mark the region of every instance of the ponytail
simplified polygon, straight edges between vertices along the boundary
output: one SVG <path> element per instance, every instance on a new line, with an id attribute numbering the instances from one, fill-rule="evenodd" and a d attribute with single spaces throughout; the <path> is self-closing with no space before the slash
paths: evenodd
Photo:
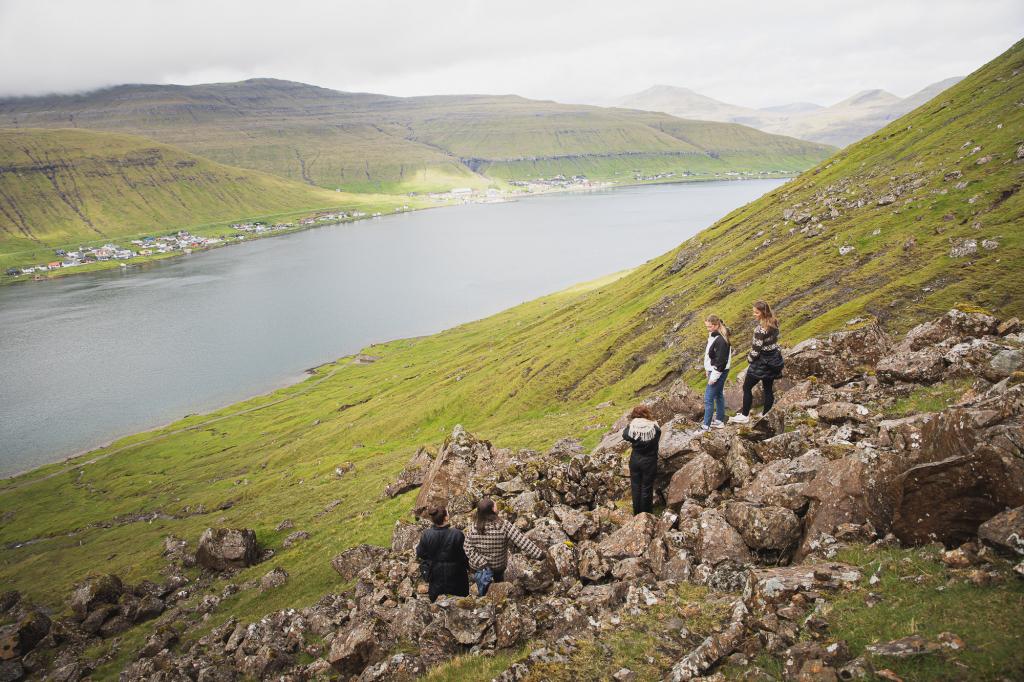
<path id="1" fill-rule="evenodd" d="M 712 314 L 707 316 L 706 322 L 711 324 L 717 326 L 719 332 L 727 343 L 729 343 L 729 335 L 730 333 L 728 328 L 719 316 Z"/>

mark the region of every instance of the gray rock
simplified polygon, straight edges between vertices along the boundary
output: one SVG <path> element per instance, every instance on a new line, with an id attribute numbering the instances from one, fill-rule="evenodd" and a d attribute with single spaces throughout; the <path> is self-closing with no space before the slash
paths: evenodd
<path id="1" fill-rule="evenodd" d="M 258 562 L 260 554 L 254 530 L 249 529 L 207 528 L 200 537 L 196 553 L 196 562 L 199 566 L 215 571 L 224 571 L 248 567 Z"/>

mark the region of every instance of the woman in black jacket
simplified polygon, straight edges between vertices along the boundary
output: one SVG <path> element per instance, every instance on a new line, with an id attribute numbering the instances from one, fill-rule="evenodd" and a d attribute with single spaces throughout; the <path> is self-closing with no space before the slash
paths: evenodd
<path id="1" fill-rule="evenodd" d="M 746 423 L 750 421 L 749 414 L 752 404 L 752 392 L 757 383 L 762 382 L 764 389 L 764 403 L 762 414 L 769 413 L 774 403 L 773 381 L 781 375 L 784 363 L 778 343 L 779 324 L 769 304 L 764 301 L 757 301 L 752 308 L 756 323 L 751 348 L 748 355 L 749 364 L 743 384 L 743 403 L 740 413 L 730 418 L 730 423 Z"/>
<path id="2" fill-rule="evenodd" d="M 439 595 L 445 594 L 459 596 L 469 596 L 469 581 L 468 577 L 469 563 L 464 550 L 464 536 L 462 531 L 451 527 L 447 521 L 447 510 L 443 507 L 434 507 L 427 512 L 434 525 L 423 533 L 416 549 L 416 555 L 420 562 L 421 577 L 429 584 L 428 592 L 431 602 L 435 601 Z"/>
<path id="3" fill-rule="evenodd" d="M 705 409 L 702 430 L 707 431 L 713 428 L 724 428 L 725 410 L 724 386 L 731 366 L 731 349 L 728 336 L 729 332 L 723 321 L 716 315 L 709 315 L 704 322 L 709 333 L 704 360 L 704 367 L 707 379 L 705 391 Z"/>
<path id="4" fill-rule="evenodd" d="M 648 407 L 640 405 L 633 408 L 630 414 L 630 424 L 623 430 L 622 438 L 632 445 L 632 453 L 629 462 L 632 496 L 633 515 L 643 512 L 651 512 L 653 508 L 653 496 L 654 482 L 657 472 L 658 451 L 661 431 Z"/>

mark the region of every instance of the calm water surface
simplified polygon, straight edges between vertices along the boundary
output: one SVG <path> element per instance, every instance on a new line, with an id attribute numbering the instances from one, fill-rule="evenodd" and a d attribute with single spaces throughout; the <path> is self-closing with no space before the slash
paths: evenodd
<path id="1" fill-rule="evenodd" d="M 21 471 L 193 413 L 206 411 L 291 383 L 308 368 L 354 352 L 373 342 L 436 332 L 589 279 L 637 265 L 672 248 L 723 215 L 780 185 L 782 180 L 648 186 L 580 194 L 547 195 L 509 203 L 446 208 L 321 228 L 188 256 L 125 272 L 102 272 L 0 288 L 0 475 Z"/>

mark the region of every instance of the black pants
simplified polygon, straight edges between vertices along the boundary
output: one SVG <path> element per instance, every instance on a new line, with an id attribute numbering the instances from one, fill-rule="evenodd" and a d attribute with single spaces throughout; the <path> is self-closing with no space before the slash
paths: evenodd
<path id="1" fill-rule="evenodd" d="M 654 483 L 657 472 L 657 456 L 638 456 L 634 454 L 630 457 L 629 466 L 632 495 L 632 505 L 634 515 L 644 512 L 650 513 L 653 508 L 653 497 Z"/>
<path id="2" fill-rule="evenodd" d="M 774 403 L 774 395 L 773 388 L 774 378 L 767 378 L 759 379 L 753 377 L 747 374 L 742 387 L 743 395 L 741 414 L 748 416 L 752 406 L 753 396 L 753 390 L 759 381 L 763 383 L 764 391 L 764 402 L 763 413 L 767 413 L 772 407 Z"/>

